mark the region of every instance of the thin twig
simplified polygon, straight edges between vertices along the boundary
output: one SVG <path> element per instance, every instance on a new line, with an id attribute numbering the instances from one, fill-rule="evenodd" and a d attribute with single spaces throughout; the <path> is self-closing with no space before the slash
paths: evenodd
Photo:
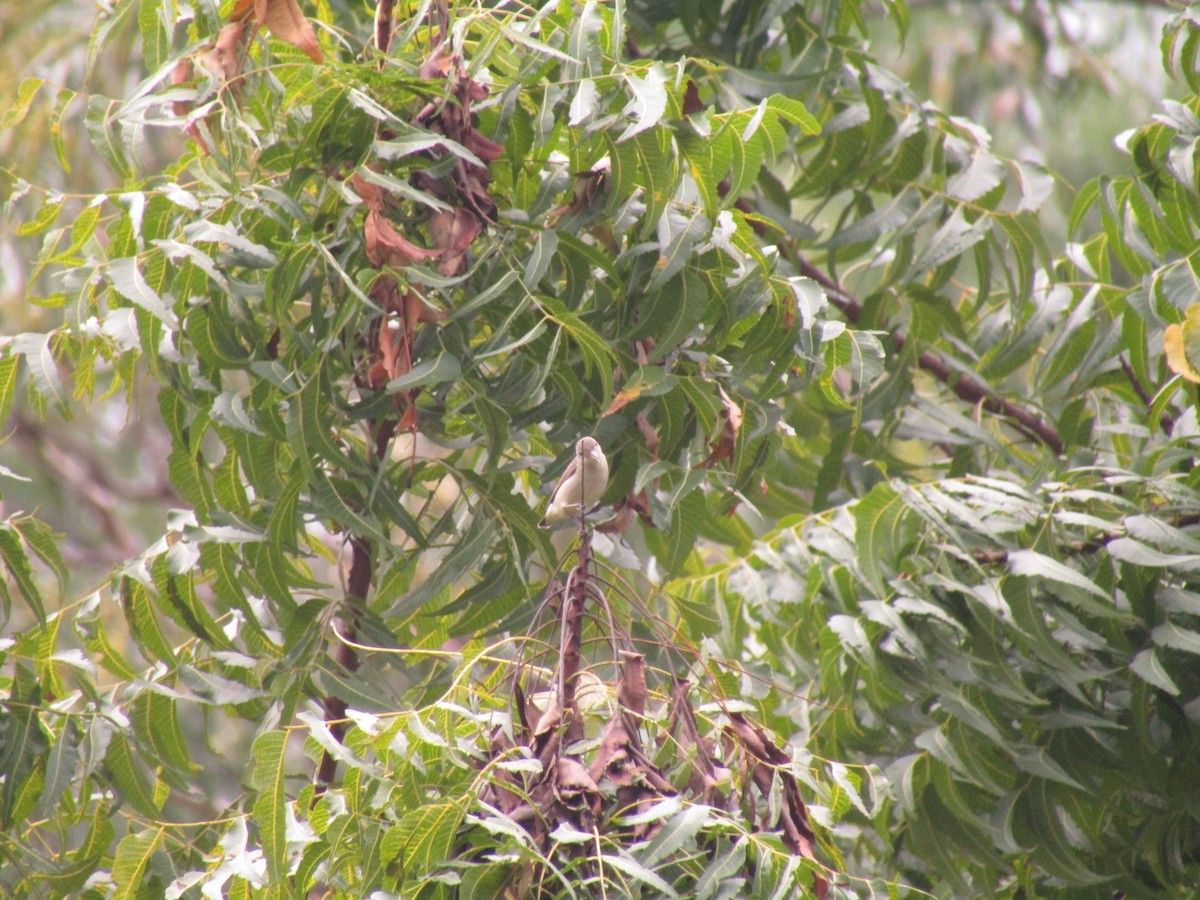
<path id="1" fill-rule="evenodd" d="M 1153 399 L 1145 389 L 1124 354 L 1122 353 L 1119 358 L 1122 369 L 1135 392 L 1149 411 L 1153 405 Z M 1175 418 L 1164 411 L 1159 418 L 1160 425 L 1167 436 L 1172 436 L 1175 424 Z"/>

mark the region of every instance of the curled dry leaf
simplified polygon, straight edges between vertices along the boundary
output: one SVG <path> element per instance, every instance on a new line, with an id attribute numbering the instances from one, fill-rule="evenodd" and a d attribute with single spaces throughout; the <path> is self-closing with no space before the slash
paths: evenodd
<path id="1" fill-rule="evenodd" d="M 600 787 L 579 761 L 570 757 L 562 757 L 557 762 L 557 780 L 560 788 L 577 791 L 598 792 Z"/>
<path id="2" fill-rule="evenodd" d="M 238 0 L 230 16 L 232 22 L 246 20 L 252 12 L 254 24 L 259 27 L 265 27 L 272 36 L 299 49 L 319 64 L 324 59 L 311 24 L 300 9 L 296 0 Z"/>
<path id="3" fill-rule="evenodd" d="M 723 406 L 721 414 L 721 427 L 715 439 L 711 442 L 712 452 L 707 460 L 702 464 L 706 467 L 712 467 L 726 461 L 732 460 L 737 440 L 743 421 L 743 414 L 740 408 L 732 400 L 722 387 L 718 386 Z"/>
<path id="4" fill-rule="evenodd" d="M 568 214 L 578 214 L 590 208 L 598 199 L 603 197 L 608 179 L 610 166 L 606 164 L 597 166 L 588 171 L 576 173 L 572 198 L 565 204 L 556 207 L 548 213 L 548 219 L 552 222 Z"/>
<path id="5" fill-rule="evenodd" d="M 490 163 L 495 161 L 503 155 L 504 150 L 503 146 L 486 137 L 472 127 L 464 134 L 462 141 L 463 145 L 485 163 Z M 482 94 L 476 99 L 484 99 L 487 95 L 486 89 L 482 89 Z M 475 82 L 469 82 L 470 85 L 475 85 Z"/>
<path id="6" fill-rule="evenodd" d="M 448 210 L 438 210 L 431 215 L 429 222 L 430 239 L 436 248 L 444 254 L 438 264 L 438 273 L 452 278 L 465 272 L 467 267 L 466 254 L 471 244 L 482 230 L 482 224 L 477 216 L 469 210 L 459 208 Z"/>
<path id="7" fill-rule="evenodd" d="M 427 304 L 416 289 L 411 287 L 403 294 L 403 302 L 402 315 L 410 330 L 415 333 L 415 327 L 417 323 L 427 324 L 439 322 L 446 318 L 447 313 Z"/>
<path id="8" fill-rule="evenodd" d="M 199 55 L 200 62 L 220 79 L 236 91 L 241 74 L 243 61 L 242 44 L 245 33 L 244 23 L 236 20 L 222 27 L 214 44 Z"/>
<path id="9" fill-rule="evenodd" d="M 190 57 L 182 57 L 175 65 L 172 70 L 170 79 L 172 86 L 179 86 L 192 80 L 193 74 L 193 65 Z M 173 102 L 172 107 L 174 114 L 182 118 L 190 112 L 192 105 L 190 101 L 177 101 Z"/>
<path id="10" fill-rule="evenodd" d="M 635 494 L 631 493 L 614 504 L 614 515 L 607 520 L 598 524 L 597 530 L 606 533 L 614 533 L 621 534 L 631 526 L 636 518 L 640 517 L 644 522 L 651 524 L 648 499 L 644 490 Z"/>
<path id="11" fill-rule="evenodd" d="M 660 444 L 660 440 L 657 431 L 650 423 L 645 411 L 638 413 L 635 419 L 638 429 L 645 439 L 647 456 L 649 460 L 654 461 L 658 460 L 658 452 Z"/>
<path id="12" fill-rule="evenodd" d="M 381 211 L 383 207 L 383 191 L 379 186 L 367 180 L 357 173 L 351 175 L 350 184 L 353 189 L 363 201 L 369 210 Z M 371 167 L 378 170 L 377 163 Z"/>
<path id="13" fill-rule="evenodd" d="M 191 82 L 195 76 L 197 64 L 213 74 L 235 97 L 240 90 L 243 58 L 242 45 L 245 29 L 242 22 L 235 21 L 226 25 L 220 30 L 216 41 L 201 46 L 193 56 L 180 59 L 173 68 L 171 74 L 171 85 L 178 86 Z M 211 152 L 197 123 L 193 121 L 185 125 L 185 133 L 200 146 L 204 153 Z M 174 101 L 172 105 L 173 112 L 180 117 L 185 117 L 191 112 L 193 104 L 189 101 Z"/>
<path id="14" fill-rule="evenodd" d="M 403 237 L 379 209 L 371 209 L 365 222 L 366 251 L 369 261 L 376 267 L 389 266 L 395 268 L 402 268 L 414 262 L 418 262 L 441 255 L 441 251 L 422 248 Z"/>
<path id="15" fill-rule="evenodd" d="M 645 714 L 647 695 L 647 687 L 645 675 L 644 655 L 633 651 L 623 650 L 619 652 L 623 659 L 622 672 L 618 685 L 617 698 L 620 706 L 640 716 Z"/>
<path id="16" fill-rule="evenodd" d="M 796 855 L 816 861 L 815 850 L 815 839 L 795 776 L 786 768 L 791 761 L 789 756 L 769 738 L 761 727 L 750 722 L 742 713 L 730 712 L 726 734 L 733 739 L 747 757 L 747 763 L 751 770 L 751 779 L 764 797 L 770 797 L 776 777 L 780 780 L 784 802 L 780 805 L 775 826 L 782 831 L 785 845 Z M 814 891 L 820 900 L 826 896 L 828 885 L 824 878 L 816 876 L 814 880 Z"/>
<path id="17" fill-rule="evenodd" d="M 402 335 L 401 328 L 395 323 L 389 322 L 379 329 L 378 346 L 378 356 L 368 373 L 367 381 L 370 387 L 377 390 L 384 388 L 389 381 L 398 376 L 399 346 Z"/>

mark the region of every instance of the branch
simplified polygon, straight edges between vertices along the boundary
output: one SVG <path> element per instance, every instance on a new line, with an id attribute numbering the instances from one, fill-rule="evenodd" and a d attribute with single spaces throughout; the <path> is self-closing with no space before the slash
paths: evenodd
<path id="1" fill-rule="evenodd" d="M 1133 389 L 1149 411 L 1153 406 L 1153 399 L 1146 390 L 1137 377 L 1131 365 L 1123 353 L 1118 356 L 1122 369 Z M 1175 423 L 1174 417 L 1165 412 L 1160 415 L 1159 420 L 1160 427 L 1169 438 L 1173 434 Z"/>
<path id="2" fill-rule="evenodd" d="M 372 570 L 371 559 L 371 545 L 365 538 L 355 537 L 350 540 L 351 552 L 351 564 L 347 587 L 347 600 L 350 607 L 349 618 L 342 623 L 343 634 L 351 641 L 342 640 L 338 642 L 334 655 L 335 661 L 346 673 L 355 673 L 359 667 L 359 658 L 356 650 L 350 642 L 356 638 L 358 619 L 354 604 L 358 602 L 365 604 L 371 581 Z M 330 693 L 323 701 L 326 723 L 335 739 L 341 744 L 347 727 L 345 702 L 339 697 Z M 318 795 L 333 782 L 336 771 L 337 759 L 326 749 L 322 755 L 316 777 L 316 787 Z"/>
<path id="3" fill-rule="evenodd" d="M 945 384 L 961 399 L 972 404 L 979 404 L 986 410 L 1009 420 L 1017 430 L 1046 446 L 1058 455 L 1064 451 L 1064 441 L 1054 428 L 1032 411 L 1000 396 L 984 383 L 968 375 L 954 371 L 946 361 L 929 350 L 918 356 L 918 366 Z M 797 254 L 796 259 L 801 273 L 820 284 L 825 290 L 830 300 L 852 324 L 857 324 L 862 315 L 862 303 L 850 294 L 828 275 Z M 903 348 L 907 338 L 900 331 L 891 331 L 891 336 L 898 348 Z"/>
<path id="4" fill-rule="evenodd" d="M 561 611 L 562 621 L 562 644 L 560 648 L 560 676 L 559 691 L 561 706 L 569 715 L 565 741 L 569 744 L 584 739 L 582 714 L 575 695 L 576 680 L 581 667 L 582 630 L 588 592 L 588 571 L 591 553 L 591 536 L 582 524 L 577 564 L 568 577 L 565 602 Z"/>
<path id="5" fill-rule="evenodd" d="M 1103 533 L 1088 541 L 1071 542 L 1062 546 L 1076 554 L 1084 556 L 1093 554 L 1103 549 L 1112 541 L 1128 536 L 1124 531 L 1112 531 Z M 980 565 L 1000 565 L 1008 561 L 1010 551 L 1006 550 L 973 551 L 971 557 Z M 1188 513 L 1181 516 L 1171 524 L 1178 529 L 1200 524 L 1200 513 Z"/>
<path id="6" fill-rule="evenodd" d="M 351 562 L 346 591 L 348 618 L 344 619 L 340 629 L 347 640 L 339 640 L 334 656 L 335 661 L 347 674 L 357 672 L 360 663 L 357 651 L 352 644 L 357 635 L 358 618 L 357 603 L 365 606 L 371 585 L 373 571 L 372 558 L 373 546 L 365 537 L 357 536 L 350 539 Z M 341 744 L 346 730 L 346 703 L 340 698 L 330 693 L 323 699 L 324 719 L 334 738 Z M 395 419 L 387 419 L 378 424 L 372 423 L 374 434 L 374 458 L 385 459 L 388 445 L 395 431 Z M 336 772 L 337 761 L 329 751 L 324 750 L 316 775 L 316 792 L 318 796 L 332 783 Z"/>

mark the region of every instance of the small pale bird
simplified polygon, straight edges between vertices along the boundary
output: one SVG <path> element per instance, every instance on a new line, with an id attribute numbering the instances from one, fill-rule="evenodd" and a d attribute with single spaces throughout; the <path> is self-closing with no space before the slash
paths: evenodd
<path id="1" fill-rule="evenodd" d="M 575 455 L 563 473 L 551 494 L 546 514 L 539 524 L 539 528 L 549 528 L 575 518 L 598 502 L 606 487 L 609 473 L 608 462 L 598 442 L 590 436 L 584 436 L 576 442 Z"/>

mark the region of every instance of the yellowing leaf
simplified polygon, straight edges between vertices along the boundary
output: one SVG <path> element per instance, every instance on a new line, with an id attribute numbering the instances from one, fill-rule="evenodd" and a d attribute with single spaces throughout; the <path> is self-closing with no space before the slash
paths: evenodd
<path id="1" fill-rule="evenodd" d="M 1200 304 L 1193 304 L 1188 308 L 1184 322 L 1168 326 L 1164 331 L 1163 342 L 1168 364 L 1172 371 L 1195 383 L 1200 383 L 1200 320 Z"/>

